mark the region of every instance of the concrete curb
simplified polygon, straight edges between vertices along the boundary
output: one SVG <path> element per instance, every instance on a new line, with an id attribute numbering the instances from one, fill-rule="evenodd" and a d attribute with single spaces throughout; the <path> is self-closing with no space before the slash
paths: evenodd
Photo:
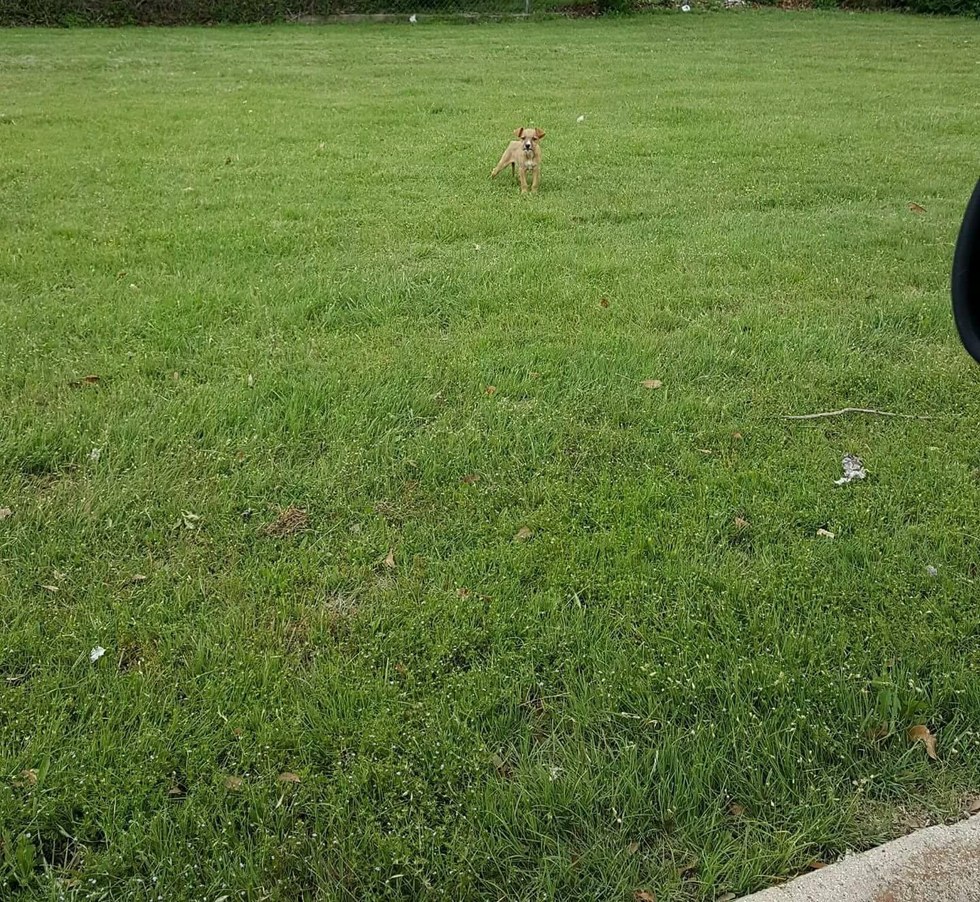
<path id="1" fill-rule="evenodd" d="M 786 884 L 744 897 L 742 902 L 980 902 L 980 815 L 949 826 L 938 826 L 925 829 L 798 878 Z"/>

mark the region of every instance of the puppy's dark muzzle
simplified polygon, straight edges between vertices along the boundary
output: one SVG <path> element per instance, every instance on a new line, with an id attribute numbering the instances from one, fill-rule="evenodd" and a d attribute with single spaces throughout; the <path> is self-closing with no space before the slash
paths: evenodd
<path id="1" fill-rule="evenodd" d="M 524 144 L 524 150 L 527 151 L 531 151 L 533 147 L 533 145 L 529 142 Z"/>

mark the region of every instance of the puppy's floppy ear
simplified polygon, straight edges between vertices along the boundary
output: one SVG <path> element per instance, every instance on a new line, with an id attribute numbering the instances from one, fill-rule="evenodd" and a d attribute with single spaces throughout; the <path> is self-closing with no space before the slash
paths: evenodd
<path id="1" fill-rule="evenodd" d="M 545 135 L 544 131 L 536 128 L 534 136 L 536 140 L 542 140 Z"/>
<path id="2" fill-rule="evenodd" d="M 524 130 L 523 126 L 519 128 L 515 129 L 513 133 L 516 138 L 521 138 Z"/>

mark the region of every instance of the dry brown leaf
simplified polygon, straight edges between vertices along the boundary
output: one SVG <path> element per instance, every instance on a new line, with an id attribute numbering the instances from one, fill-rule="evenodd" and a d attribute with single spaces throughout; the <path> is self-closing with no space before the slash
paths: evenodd
<path id="1" fill-rule="evenodd" d="M 539 379 L 541 376 L 541 372 L 531 371 L 529 374 L 530 378 L 535 379 Z"/>
<path id="2" fill-rule="evenodd" d="M 634 893 L 634 902 L 656 902 L 656 896 L 651 892 L 647 890 L 636 890 Z"/>
<path id="3" fill-rule="evenodd" d="M 819 870 L 824 868 L 828 865 L 826 863 L 815 859 L 809 862 L 806 866 L 807 869 L 812 871 L 815 870 Z"/>
<path id="4" fill-rule="evenodd" d="M 749 522 L 744 518 L 740 516 L 735 516 L 734 523 L 735 527 L 739 530 L 743 530 L 749 527 Z"/>
<path id="5" fill-rule="evenodd" d="M 972 815 L 980 813 L 980 795 L 973 796 L 968 796 L 964 801 L 964 809 L 968 814 Z"/>
<path id="6" fill-rule="evenodd" d="M 883 722 L 868 728 L 865 733 L 866 738 L 872 741 L 880 741 L 888 737 L 889 733 L 888 725 Z"/>
<path id="7" fill-rule="evenodd" d="M 732 902 L 737 898 L 735 894 L 731 892 L 727 892 L 722 895 L 716 898 L 715 902 Z"/>
<path id="8" fill-rule="evenodd" d="M 496 753 L 492 757 L 492 762 L 497 775 L 504 778 L 508 778 L 511 774 L 511 769 L 503 757 Z"/>
<path id="9" fill-rule="evenodd" d="M 225 779 L 224 784 L 226 789 L 236 792 L 242 789 L 244 782 L 243 778 L 236 776 L 229 776 Z"/>
<path id="10" fill-rule="evenodd" d="M 53 594 L 60 591 L 59 587 L 52 585 L 48 585 L 42 584 L 41 588 Z"/>
<path id="11" fill-rule="evenodd" d="M 653 379 L 643 380 L 640 384 L 645 388 L 651 390 L 657 389 L 661 388 L 663 384 L 661 380 Z"/>
<path id="12" fill-rule="evenodd" d="M 278 776 L 278 781 L 284 783 L 293 783 L 297 784 L 301 782 L 300 776 L 292 772 L 283 772 Z"/>
<path id="13" fill-rule="evenodd" d="M 480 481 L 480 477 L 478 474 L 472 473 L 462 477 L 461 482 L 464 484 L 471 485 L 475 484 Z"/>
<path id="14" fill-rule="evenodd" d="M 396 565 L 394 551 L 390 550 L 386 556 L 383 561 L 383 565 L 388 569 L 395 569 Z"/>
<path id="15" fill-rule="evenodd" d="M 640 846 L 638 842 L 634 841 L 629 843 L 626 849 L 627 854 L 631 856 L 636 854 L 639 850 Z"/>
<path id="16" fill-rule="evenodd" d="M 13 512 L 11 508 L 7 507 L 2 507 L 4 508 L 0 508 L 0 520 L 6 519 L 12 516 Z"/>
<path id="17" fill-rule="evenodd" d="M 307 512 L 303 509 L 291 505 L 279 513 L 276 519 L 263 527 L 260 531 L 265 536 L 280 538 L 294 534 L 307 528 L 309 520 Z"/>
<path id="18" fill-rule="evenodd" d="M 38 782 L 38 771 L 32 768 L 21 771 L 20 779 L 15 785 L 30 787 L 36 786 Z"/>
<path id="19" fill-rule="evenodd" d="M 497 388 L 492 385 L 488 385 L 485 389 L 485 394 L 489 396 L 493 396 L 497 392 Z"/>
<path id="20" fill-rule="evenodd" d="M 145 575 L 140 573 L 136 573 L 131 576 L 129 580 L 130 583 L 141 583 L 147 581 L 148 577 Z"/>
<path id="21" fill-rule="evenodd" d="M 186 791 L 184 787 L 175 783 L 169 787 L 167 792 L 168 796 L 173 797 L 181 797 L 185 795 Z"/>
<path id="22" fill-rule="evenodd" d="M 737 431 L 736 431 L 732 433 L 732 438 L 733 440 L 737 440 L 739 441 L 743 439 L 743 436 L 741 432 Z"/>
<path id="23" fill-rule="evenodd" d="M 532 530 L 524 525 L 517 531 L 514 538 L 519 541 L 526 541 L 532 538 L 533 534 Z"/>
<path id="24" fill-rule="evenodd" d="M 816 531 L 816 536 L 831 539 L 835 539 L 835 533 L 832 532 L 824 528 L 818 528 Z"/>
<path id="25" fill-rule="evenodd" d="M 732 816 L 737 817 L 742 817 L 746 814 L 746 809 L 740 804 L 732 802 L 729 808 L 729 812 Z"/>
<path id="26" fill-rule="evenodd" d="M 932 760 L 938 760 L 936 744 L 936 738 L 928 728 L 924 725 L 918 725 L 911 728 L 908 732 L 908 739 L 913 742 L 923 742 L 927 755 Z"/>
<path id="27" fill-rule="evenodd" d="M 85 385 L 93 385 L 97 384 L 101 381 L 101 377 L 96 374 L 91 374 L 81 377 L 80 384 Z"/>
<path id="28" fill-rule="evenodd" d="M 463 599 L 468 598 L 471 594 L 471 590 L 466 587 L 459 587 L 456 593 L 459 598 Z"/>
<path id="29" fill-rule="evenodd" d="M 910 202 L 908 205 L 908 209 L 912 212 L 916 214 L 922 214 L 926 212 L 926 208 L 915 202 Z"/>
<path id="30" fill-rule="evenodd" d="M 605 308 L 603 309 L 610 307 L 610 302 L 608 298 L 604 297 L 599 300 L 600 307 Z"/>

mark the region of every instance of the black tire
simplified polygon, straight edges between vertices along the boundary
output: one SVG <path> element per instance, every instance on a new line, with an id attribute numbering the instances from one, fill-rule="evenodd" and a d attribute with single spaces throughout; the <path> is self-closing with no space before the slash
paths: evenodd
<path id="1" fill-rule="evenodd" d="M 968 205 L 959 234 L 954 255 L 951 289 L 954 319 L 963 345 L 974 360 L 980 363 L 980 181 L 978 181 Z"/>

